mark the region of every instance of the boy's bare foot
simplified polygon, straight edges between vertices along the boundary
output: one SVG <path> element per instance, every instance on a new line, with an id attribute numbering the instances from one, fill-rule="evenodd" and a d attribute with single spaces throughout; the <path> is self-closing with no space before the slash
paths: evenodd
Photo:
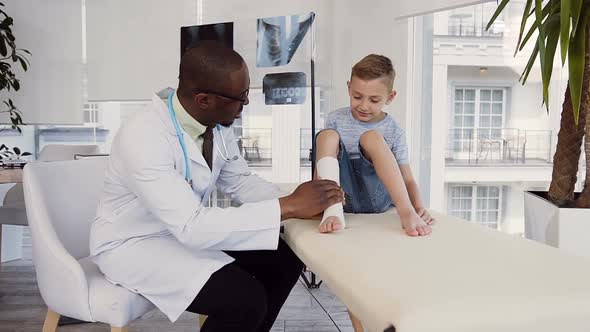
<path id="1" fill-rule="evenodd" d="M 402 222 L 402 226 L 408 236 L 423 236 L 431 234 L 431 227 L 416 213 L 412 211 L 412 212 L 405 216 L 400 216 L 401 222 Z"/>
<path id="2" fill-rule="evenodd" d="M 335 231 L 338 231 L 342 229 L 342 224 L 339 218 L 335 216 L 330 216 L 319 225 L 319 231 L 322 233 L 327 233 Z"/>
<path id="3" fill-rule="evenodd" d="M 417 214 L 429 225 L 434 225 L 436 221 L 430 214 L 429 211 L 422 207 L 419 207 L 415 209 Z"/>

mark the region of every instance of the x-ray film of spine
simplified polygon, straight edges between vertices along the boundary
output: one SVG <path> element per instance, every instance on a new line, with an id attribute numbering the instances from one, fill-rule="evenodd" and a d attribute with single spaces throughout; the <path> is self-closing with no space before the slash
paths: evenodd
<path id="1" fill-rule="evenodd" d="M 263 90 L 265 97 L 265 105 L 305 104 L 306 92 L 306 74 L 302 72 L 287 72 L 285 73 L 266 74 L 263 79 Z"/>
<path id="2" fill-rule="evenodd" d="M 187 26 L 181 27 L 181 57 L 187 49 L 194 47 L 201 41 L 218 41 L 233 49 L 233 22 L 228 22 L 226 23 L 222 23 L 192 26 Z"/>
<path id="3" fill-rule="evenodd" d="M 312 24 L 315 17 L 315 13 L 300 15 L 282 16 L 257 19 L 257 67 L 274 67 L 288 64 L 291 60 Z"/>

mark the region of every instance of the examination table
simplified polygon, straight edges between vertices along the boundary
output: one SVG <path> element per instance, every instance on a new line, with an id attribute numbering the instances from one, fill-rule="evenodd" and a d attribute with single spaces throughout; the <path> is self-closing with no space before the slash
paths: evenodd
<path id="1" fill-rule="evenodd" d="M 567 255 L 555 248 L 437 213 L 432 214 L 438 220 L 430 236 L 412 238 L 403 233 L 398 215 L 393 210 L 382 214 L 346 214 L 347 229 L 336 233 L 322 234 L 317 230 L 319 221 L 303 220 L 289 220 L 285 222 L 284 239 L 305 264 L 322 279 L 337 296 L 363 323 L 371 331 L 424 332 L 590 332 L 590 259 Z"/>

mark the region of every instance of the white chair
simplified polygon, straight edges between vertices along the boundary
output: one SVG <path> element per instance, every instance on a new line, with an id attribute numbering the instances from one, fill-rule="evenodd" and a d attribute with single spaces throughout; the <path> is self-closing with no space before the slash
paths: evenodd
<path id="1" fill-rule="evenodd" d="M 43 332 L 55 332 L 60 314 L 84 321 L 108 323 L 112 332 L 126 332 L 128 323 L 154 308 L 152 304 L 142 296 L 107 281 L 96 265 L 89 258 L 89 233 L 103 185 L 104 171 L 108 158 L 91 158 L 82 160 L 27 164 L 24 170 L 24 190 L 28 221 L 32 232 L 33 248 L 33 258 L 40 292 L 48 307 Z"/>
<path id="2" fill-rule="evenodd" d="M 3 204 L 0 208 L 0 225 L 4 224 L 24 226 L 28 225 L 26 214 L 22 184 L 18 183 L 8 190 L 4 198 Z M 38 161 L 48 161 L 73 160 L 75 156 L 79 154 L 90 155 L 100 153 L 98 145 L 56 145 L 46 145 L 40 150 Z"/>

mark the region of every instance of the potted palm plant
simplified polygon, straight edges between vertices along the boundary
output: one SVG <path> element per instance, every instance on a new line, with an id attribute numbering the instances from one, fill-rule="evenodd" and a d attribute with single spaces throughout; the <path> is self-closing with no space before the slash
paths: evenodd
<path id="1" fill-rule="evenodd" d="M 560 54 L 563 67 L 567 61 L 569 77 L 561 112 L 561 120 L 556 149 L 553 160 L 553 169 L 551 183 L 548 192 L 525 192 L 525 233 L 527 237 L 558 247 L 575 254 L 590 256 L 590 168 L 590 73 L 590 0 L 527 0 L 524 7 L 515 54 L 521 51 L 527 43 L 534 40 L 534 47 L 520 79 L 522 84 L 526 83 L 527 78 L 536 60 L 539 59 L 543 89 L 543 101 L 548 111 L 549 85 L 556 54 Z M 586 168 L 584 188 L 581 193 L 574 193 L 580 159 L 582 142 L 584 142 Z M 511 0 L 502 0 L 487 26 L 488 29 Z"/>

